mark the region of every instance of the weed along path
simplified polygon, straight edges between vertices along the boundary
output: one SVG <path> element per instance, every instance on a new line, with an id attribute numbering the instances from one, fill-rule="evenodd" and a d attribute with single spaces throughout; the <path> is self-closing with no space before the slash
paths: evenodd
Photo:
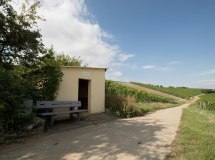
<path id="1" fill-rule="evenodd" d="M 46 133 L 37 139 L 21 144 L 15 144 L 0 150 L 0 159 L 3 160 L 84 160 L 88 159 L 93 160 L 118 160 L 116 159 L 125 160 L 157 160 L 164 159 L 165 157 L 170 151 L 171 144 L 175 137 L 179 124 L 182 112 L 182 108 L 187 106 L 193 102 L 188 102 L 178 107 L 165 109 L 154 112 L 142 117 L 138 117 L 127 119 L 114 119 L 110 121 L 102 123 L 97 123 L 93 125 L 82 127 L 78 129 L 69 129 L 52 133 Z"/>

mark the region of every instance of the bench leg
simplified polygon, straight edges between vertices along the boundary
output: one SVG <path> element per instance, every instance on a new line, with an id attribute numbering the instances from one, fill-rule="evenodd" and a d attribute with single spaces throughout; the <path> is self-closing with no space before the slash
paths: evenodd
<path id="1" fill-rule="evenodd" d="M 80 115 L 81 114 L 77 113 L 77 118 L 80 122 Z"/>
<path id="2" fill-rule="evenodd" d="M 50 116 L 49 125 L 51 128 L 53 127 L 54 123 L 54 116 Z"/>

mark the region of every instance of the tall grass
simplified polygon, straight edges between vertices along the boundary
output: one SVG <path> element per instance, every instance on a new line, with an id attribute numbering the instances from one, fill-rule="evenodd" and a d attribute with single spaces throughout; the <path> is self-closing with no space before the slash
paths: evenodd
<path id="1" fill-rule="evenodd" d="M 215 93 L 211 93 L 213 94 L 207 94 L 200 97 L 200 100 L 197 101 L 196 106 L 201 109 L 212 110 L 210 111 L 215 111 Z"/>

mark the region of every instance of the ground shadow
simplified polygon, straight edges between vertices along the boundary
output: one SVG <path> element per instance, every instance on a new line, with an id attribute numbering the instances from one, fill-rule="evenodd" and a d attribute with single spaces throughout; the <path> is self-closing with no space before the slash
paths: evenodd
<path id="1" fill-rule="evenodd" d="M 140 118 L 133 118 L 131 119 L 115 119 L 111 121 L 103 123 L 96 123 L 93 125 L 85 126 L 78 129 L 71 128 L 66 130 L 60 131 L 56 133 L 48 133 L 38 139 L 34 141 L 28 142 L 24 144 L 19 144 L 0 151 L 0 159 L 3 160 L 25 160 L 29 159 L 42 160 L 71 160 L 76 159 L 80 160 L 93 159 L 128 159 L 132 159 L 132 158 L 140 160 L 149 159 L 161 159 L 161 152 L 166 150 L 170 145 L 163 145 L 162 141 L 157 139 L 157 132 L 166 129 L 166 126 L 162 125 L 162 123 L 157 123 L 153 120 L 147 119 L 143 120 Z"/>

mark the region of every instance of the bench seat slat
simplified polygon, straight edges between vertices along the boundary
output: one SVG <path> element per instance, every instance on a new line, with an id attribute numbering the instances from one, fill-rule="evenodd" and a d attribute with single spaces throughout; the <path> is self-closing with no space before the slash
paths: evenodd
<path id="1" fill-rule="evenodd" d="M 67 114 L 72 113 L 77 113 L 86 112 L 89 110 L 75 110 L 71 111 L 59 112 L 52 112 L 42 113 L 38 113 L 38 115 L 47 116 L 52 115 L 65 114 L 69 113 Z"/>
<path id="2" fill-rule="evenodd" d="M 36 107 L 38 108 L 36 109 L 51 108 L 62 108 L 77 107 L 81 107 L 81 102 L 79 101 L 37 101 Z"/>

